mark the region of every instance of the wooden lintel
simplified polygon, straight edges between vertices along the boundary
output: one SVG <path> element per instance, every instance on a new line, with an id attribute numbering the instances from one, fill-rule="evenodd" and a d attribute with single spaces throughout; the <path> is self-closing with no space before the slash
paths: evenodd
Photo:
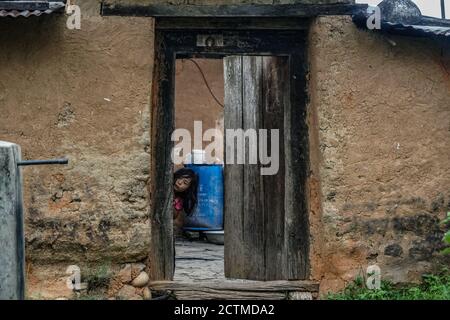
<path id="1" fill-rule="evenodd" d="M 367 4 L 302 4 L 258 5 L 165 5 L 159 4 L 137 5 L 131 5 L 111 4 L 103 1 L 101 11 L 104 16 L 116 15 L 123 16 L 167 17 L 270 17 L 298 17 L 302 18 L 313 17 L 321 15 L 352 15 L 359 14 L 367 9 Z"/>
<path id="2" fill-rule="evenodd" d="M 220 29 L 221 30 L 307 30 L 311 22 L 306 18 L 281 18 L 277 17 L 265 18 L 256 17 L 244 18 L 216 18 L 212 19 L 206 18 L 194 18 L 190 17 L 186 18 L 156 18 L 156 28 L 160 30 L 183 30 L 187 29 L 204 30 Z"/>

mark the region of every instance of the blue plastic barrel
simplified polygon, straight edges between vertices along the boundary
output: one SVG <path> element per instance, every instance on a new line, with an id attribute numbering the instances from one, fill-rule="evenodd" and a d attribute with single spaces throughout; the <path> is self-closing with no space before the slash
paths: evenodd
<path id="1" fill-rule="evenodd" d="M 189 164 L 185 166 L 197 173 L 199 180 L 197 198 L 198 202 L 196 207 L 190 216 L 185 218 L 184 225 L 184 229 L 190 231 L 214 231 L 223 230 L 223 199 L 224 195 L 223 176 L 223 172 L 222 165 L 194 164 Z"/>

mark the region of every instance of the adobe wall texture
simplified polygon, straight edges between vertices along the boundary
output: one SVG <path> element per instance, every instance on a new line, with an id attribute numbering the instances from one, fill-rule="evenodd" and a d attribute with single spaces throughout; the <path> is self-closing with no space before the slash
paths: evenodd
<path id="1" fill-rule="evenodd" d="M 37 159 L 67 156 L 70 162 L 68 166 L 29 167 L 24 169 L 25 191 L 27 258 L 34 263 L 42 263 L 114 260 L 123 261 L 144 259 L 148 250 L 150 229 L 148 218 L 149 207 L 147 185 L 149 181 L 150 109 L 149 103 L 153 56 L 153 19 L 88 16 L 83 17 L 81 30 L 67 30 L 65 16 L 51 16 L 0 20 L 0 140 L 11 141 L 21 145 L 24 159 Z"/>
<path id="2" fill-rule="evenodd" d="M 194 121 L 202 121 L 203 131 L 216 128 L 223 134 L 223 106 L 219 105 L 212 96 L 207 87 L 199 70 L 193 62 L 187 59 L 179 59 L 176 61 L 175 84 L 175 127 L 189 130 L 193 140 L 194 136 Z M 223 63 L 223 59 L 193 59 L 201 69 L 211 90 L 220 103 L 223 105 L 224 95 L 224 84 Z M 218 151 L 216 156 L 223 160 L 223 148 Z M 205 141 L 203 145 L 204 148 L 211 142 Z"/>
<path id="3" fill-rule="evenodd" d="M 441 259 L 438 252 L 442 245 L 442 233 L 438 224 L 450 207 L 450 61 L 441 56 L 442 43 L 430 40 L 404 37 L 382 36 L 373 32 L 357 30 L 348 17 L 322 17 L 313 22 L 310 34 L 310 122 L 312 145 L 311 155 L 312 171 L 310 187 L 311 191 L 311 216 L 313 249 L 311 253 L 313 278 L 321 279 L 321 291 L 340 288 L 368 265 L 375 264 L 380 266 L 383 277 L 399 281 L 413 281 L 419 279 L 421 273 L 433 270 Z M 388 38 L 395 42 L 395 46 L 388 42 Z"/>
<path id="4" fill-rule="evenodd" d="M 30 282 L 36 291 L 52 285 L 51 277 L 59 277 L 58 290 L 65 286 L 65 267 L 73 263 L 120 263 L 145 260 L 150 244 L 149 206 L 150 162 L 150 97 L 153 63 L 153 18 L 99 17 L 99 1 L 77 1 L 82 7 L 82 31 L 67 30 L 65 17 L 56 15 L 19 19 L 0 19 L 0 139 L 20 144 L 25 160 L 68 156 L 70 163 L 67 167 L 32 167 L 24 169 L 27 260 L 36 270 Z M 436 266 L 441 235 L 437 222 L 449 208 L 450 150 L 450 85 L 448 73 L 439 59 L 440 48 L 438 42 L 402 37 L 391 37 L 397 44 L 394 48 L 383 36 L 357 30 L 348 18 L 329 17 L 317 19 L 310 33 L 310 120 L 312 172 L 310 182 L 312 278 L 321 280 L 321 291 L 340 288 L 369 264 L 378 263 L 383 274 L 399 281 L 417 279 L 420 273 Z"/>

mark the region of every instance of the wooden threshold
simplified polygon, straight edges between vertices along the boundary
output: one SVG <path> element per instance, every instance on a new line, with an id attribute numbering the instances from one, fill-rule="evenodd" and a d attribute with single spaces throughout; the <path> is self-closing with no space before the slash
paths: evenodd
<path id="1" fill-rule="evenodd" d="M 198 281 L 194 282 L 184 281 L 157 281 L 151 282 L 149 286 L 152 290 L 170 292 L 179 300 L 213 300 L 217 299 L 234 300 L 260 300 L 264 299 L 271 300 L 310 300 L 317 297 L 319 289 L 319 283 L 312 281 L 305 280 L 285 281 L 261 281 L 239 280 L 226 280 L 224 281 Z"/>

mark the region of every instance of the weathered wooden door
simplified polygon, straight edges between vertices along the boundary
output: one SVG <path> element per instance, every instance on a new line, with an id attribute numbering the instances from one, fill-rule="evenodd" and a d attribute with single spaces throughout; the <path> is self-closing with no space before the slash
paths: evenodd
<path id="1" fill-rule="evenodd" d="M 225 104 L 224 123 L 225 129 L 257 129 L 268 129 L 267 136 L 269 155 L 271 148 L 271 129 L 279 129 L 279 171 L 273 175 L 261 175 L 261 164 L 259 155 L 257 164 L 249 164 L 249 157 L 245 158 L 245 164 L 225 164 L 225 275 L 228 278 L 262 280 L 304 279 L 307 275 L 307 234 L 301 230 L 306 230 L 303 217 L 304 203 L 297 200 L 305 188 L 296 182 L 296 171 L 295 139 L 295 119 L 291 102 L 291 85 L 289 56 L 229 56 L 224 59 L 225 95 Z M 237 146 L 226 133 L 225 145 L 226 158 L 230 152 L 242 152 L 247 156 L 255 146 L 254 142 L 244 144 L 243 150 L 237 150 Z M 258 132 L 258 141 L 264 137 Z M 260 142 L 257 149 L 261 148 Z"/>

